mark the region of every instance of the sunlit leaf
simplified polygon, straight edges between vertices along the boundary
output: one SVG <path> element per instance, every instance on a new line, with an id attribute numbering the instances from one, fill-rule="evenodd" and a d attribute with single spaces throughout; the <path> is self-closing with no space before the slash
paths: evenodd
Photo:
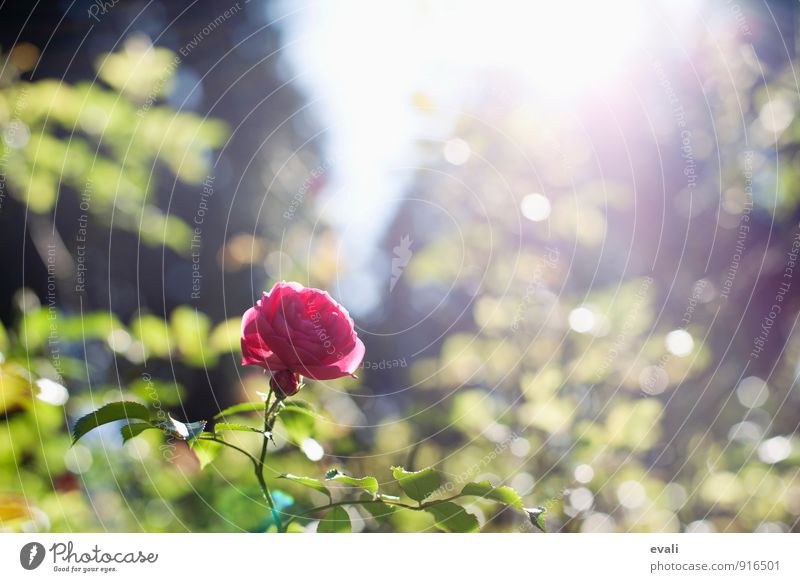
<path id="1" fill-rule="evenodd" d="M 171 214 L 165 214 L 156 207 L 147 205 L 144 212 L 145 216 L 140 226 L 139 232 L 144 243 L 156 246 L 166 246 L 181 255 L 188 256 L 192 234 L 192 228 L 180 218 Z M 216 354 L 216 350 L 208 349 L 209 353 Z"/>
<path id="2" fill-rule="evenodd" d="M 328 511 L 320 521 L 317 527 L 317 533 L 347 533 L 351 532 L 351 524 L 349 516 L 346 510 L 341 507 L 335 507 Z"/>
<path id="3" fill-rule="evenodd" d="M 263 434 L 263 431 L 257 428 L 241 424 L 233 423 L 219 423 L 219 422 L 214 425 L 214 432 L 219 433 L 225 431 L 231 431 L 248 432 L 260 434 Z"/>
<path id="4" fill-rule="evenodd" d="M 530 520 L 531 524 L 543 532 L 546 532 L 546 527 L 544 515 L 547 510 L 543 507 L 536 507 L 534 508 L 526 508 L 525 510 Z"/>
<path id="5" fill-rule="evenodd" d="M 0 321 L 0 354 L 4 354 L 8 350 L 9 344 L 8 335 L 5 328 Z"/>
<path id="6" fill-rule="evenodd" d="M 293 475 L 291 474 L 283 474 L 279 478 L 287 479 L 315 490 L 326 495 L 330 500 L 331 496 L 330 491 L 318 480 L 313 478 Z"/>
<path id="7" fill-rule="evenodd" d="M 241 318 L 229 319 L 217 325 L 211 332 L 209 338 L 209 344 L 212 349 L 218 353 L 235 352 L 240 349 L 241 325 Z"/>
<path id="8" fill-rule="evenodd" d="M 426 468 L 416 472 L 408 472 L 402 467 L 392 467 L 392 471 L 394 478 L 398 480 L 399 485 L 406 495 L 415 500 L 421 502 L 442 485 L 439 473 L 431 468 Z"/>
<path id="9" fill-rule="evenodd" d="M 131 322 L 130 328 L 133 336 L 143 344 L 148 355 L 158 357 L 165 357 L 169 355 L 170 351 L 170 332 L 169 327 L 165 321 L 153 315 L 147 314 L 139 316 Z"/>
<path id="10" fill-rule="evenodd" d="M 494 500 L 519 509 L 523 508 L 519 494 L 512 488 L 507 486 L 503 486 L 495 488 L 487 481 L 476 483 L 468 483 L 462 490 L 462 494 L 482 497 L 482 498 Z"/>
<path id="11" fill-rule="evenodd" d="M 23 348 L 31 352 L 35 352 L 45 343 L 50 332 L 50 321 L 47 309 L 33 309 L 25 313 L 19 324 L 19 330 L 18 335 Z"/>
<path id="12" fill-rule="evenodd" d="M 24 374 L 24 370 L 10 363 L 0 363 L 0 414 L 4 414 L 8 411 L 22 405 L 25 401 L 29 400 L 32 393 L 32 386 L 28 377 Z"/>
<path id="13" fill-rule="evenodd" d="M 332 469 L 326 473 L 326 480 L 344 483 L 351 486 L 360 488 L 365 490 L 373 495 L 377 494 L 379 486 L 378 481 L 374 477 L 368 476 L 361 478 L 357 478 L 351 477 L 339 472 L 337 469 Z"/>
<path id="14" fill-rule="evenodd" d="M 293 399 L 290 403 L 283 402 L 281 408 L 281 412 L 288 410 L 289 411 L 306 414 L 314 418 L 323 418 L 319 413 L 318 414 L 312 405 L 306 401 L 298 399 Z"/>
<path id="15" fill-rule="evenodd" d="M 106 341 L 112 331 L 124 329 L 118 318 L 112 314 L 103 312 L 93 312 L 91 313 L 86 313 L 82 316 L 61 316 L 61 334 L 64 339 L 75 341 L 83 341 L 91 339 Z"/>
<path id="16" fill-rule="evenodd" d="M 132 422 L 121 427 L 120 431 L 124 443 L 140 434 L 144 431 L 150 429 L 158 429 L 158 427 L 148 422 Z"/>
<path id="17" fill-rule="evenodd" d="M 429 513 L 434 516 L 436 526 L 446 532 L 459 533 L 470 533 L 479 531 L 479 524 L 477 518 L 473 515 L 468 513 L 463 507 L 451 502 L 445 502 L 430 506 L 425 510 Z"/>
<path id="18" fill-rule="evenodd" d="M 397 508 L 389 504 L 378 501 L 370 501 L 359 505 L 366 510 L 378 521 L 384 521 L 394 513 L 397 509 Z"/>
<path id="19" fill-rule="evenodd" d="M 293 407 L 291 408 L 287 407 L 278 415 L 278 419 L 282 424 L 287 433 L 290 440 L 297 444 L 302 443 L 305 439 L 309 438 L 313 435 L 315 424 L 315 417 L 307 411 Z"/>
<path id="20" fill-rule="evenodd" d="M 170 320 L 170 328 L 180 353 L 190 365 L 205 366 L 212 364 L 216 358 L 216 353 L 211 350 L 207 344 L 207 340 L 211 323 L 207 316 L 193 308 L 184 305 L 177 308 L 173 311 Z"/>
<path id="21" fill-rule="evenodd" d="M 30 176 L 30 180 L 25 191 L 23 200 L 27 203 L 29 210 L 36 213 L 44 213 L 50 211 L 53 207 L 57 198 L 57 181 L 55 177 L 44 171 L 38 171 Z"/>
<path id="22" fill-rule="evenodd" d="M 248 402 L 246 403 L 242 403 L 231 406 L 217 413 L 213 418 L 216 419 L 241 413 L 257 411 L 264 411 L 264 403 L 260 402 Z"/>
<path id="23" fill-rule="evenodd" d="M 119 91 L 123 91 L 138 99 L 143 100 L 152 94 L 155 98 L 165 91 L 169 86 L 168 82 L 174 72 L 174 53 L 168 49 L 159 47 L 154 47 L 136 40 L 129 40 L 125 50 L 114 53 L 107 53 L 100 56 L 97 60 L 95 65 L 98 77 Z"/>
<path id="24" fill-rule="evenodd" d="M 158 404 L 170 407 L 179 405 L 186 399 L 186 392 L 184 387 L 179 384 L 157 380 L 151 377 L 137 379 L 128 385 L 128 389 L 140 399 L 146 401 L 152 402 L 154 406 Z"/>
<path id="25" fill-rule="evenodd" d="M 221 443 L 206 439 L 200 438 L 196 438 L 190 442 L 190 446 L 200 465 L 201 470 L 213 461 L 222 449 L 224 447 Z M 205 435 L 209 433 L 201 433 Z"/>
<path id="26" fill-rule="evenodd" d="M 88 432 L 97 427 L 114 421 L 135 419 L 144 420 L 149 420 L 150 414 L 146 407 L 136 402 L 126 401 L 120 401 L 105 405 L 99 409 L 80 418 L 75 424 L 73 431 L 73 443 L 76 442 Z"/>

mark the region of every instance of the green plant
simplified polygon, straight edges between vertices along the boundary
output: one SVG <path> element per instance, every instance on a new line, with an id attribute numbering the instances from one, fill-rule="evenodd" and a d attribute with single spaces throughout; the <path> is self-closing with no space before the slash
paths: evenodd
<path id="1" fill-rule="evenodd" d="M 182 422 L 170 417 L 163 421 L 139 402 L 127 401 L 112 402 L 80 418 L 73 428 L 73 443 L 95 428 L 112 422 L 126 421 L 120 430 L 125 442 L 148 430 L 162 430 L 167 436 L 186 442 L 204 469 L 225 447 L 245 457 L 250 461 L 276 530 L 282 532 L 297 529 L 298 524 L 319 519 L 317 531 L 323 533 L 351 531 L 351 519 L 344 507 L 362 507 L 377 521 L 384 520 L 399 510 L 426 512 L 433 516 L 435 524 L 441 531 L 465 533 L 479 531 L 478 518 L 456 502 L 474 498 L 481 498 L 527 514 L 531 524 L 544 531 L 544 508 L 525 508 L 517 492 L 509 486 L 494 487 L 487 481 L 466 483 L 454 495 L 444 496 L 442 475 L 430 466 L 414 472 L 401 467 L 391 467 L 391 473 L 403 496 L 382 492 L 377 478 L 372 476 L 352 477 L 332 467 L 325 473 L 324 479 L 280 473 L 279 479 L 293 482 L 327 497 L 327 503 L 307 507 L 297 502 L 284 511 L 279 509 L 265 475 L 268 449 L 276 423 L 280 422 L 289 434 L 301 439 L 308 434 L 319 414 L 308 402 L 294 399 L 288 402 L 271 387 L 261 403 L 243 403 L 224 409 L 214 416 L 212 430 L 206 430 L 207 421 Z M 227 432 L 249 433 L 260 437 L 259 453 L 254 453 L 225 439 Z M 263 413 L 263 424 L 258 427 L 238 417 L 256 414 Z M 333 490 L 331 485 L 343 486 Z"/>

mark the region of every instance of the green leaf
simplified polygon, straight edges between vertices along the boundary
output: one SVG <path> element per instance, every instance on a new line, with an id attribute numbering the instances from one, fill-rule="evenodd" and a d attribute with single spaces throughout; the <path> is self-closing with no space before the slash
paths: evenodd
<path id="1" fill-rule="evenodd" d="M 190 447 L 198 460 L 201 470 L 210 464 L 216 457 L 223 447 L 222 443 L 197 438 L 190 442 Z M 210 436 L 210 433 L 202 433 Z"/>
<path id="2" fill-rule="evenodd" d="M 136 402 L 128 401 L 121 401 L 104 405 L 101 408 L 82 417 L 75 423 L 73 430 L 73 444 L 94 428 L 114 421 L 136 419 L 145 420 L 149 420 L 150 414 L 146 407 Z"/>
<path id="3" fill-rule="evenodd" d="M 320 414 L 316 412 L 312 405 L 307 402 L 300 400 L 294 400 L 290 403 L 284 403 L 279 414 L 282 414 L 287 411 L 304 414 L 316 419 L 323 417 Z"/>
<path id="4" fill-rule="evenodd" d="M 146 377 L 135 380 L 127 385 L 127 389 L 141 401 L 159 401 L 161 408 L 165 408 L 179 406 L 186 398 L 186 391 L 182 385 L 172 382 L 165 382 L 157 380 L 151 377 Z"/>
<path id="5" fill-rule="evenodd" d="M 0 364 L 0 415 L 4 415 L 8 411 L 27 402 L 30 398 L 33 388 L 30 375 L 22 368 L 17 366 L 12 363 Z"/>
<path id="6" fill-rule="evenodd" d="M 277 417 L 281 422 L 288 435 L 289 439 L 297 444 L 301 443 L 306 439 L 313 435 L 315 424 L 315 418 L 306 411 L 298 412 L 298 409 L 286 407 Z"/>
<path id="7" fill-rule="evenodd" d="M 282 478 L 287 479 L 313 489 L 325 495 L 331 500 L 331 492 L 318 480 L 313 478 L 293 475 L 291 474 L 284 474 L 279 476 Z"/>
<path id="8" fill-rule="evenodd" d="M 437 489 L 440 487 L 441 481 L 440 475 L 431 468 L 426 468 L 416 472 L 408 472 L 402 467 L 392 467 L 392 471 L 394 478 L 398 480 L 399 485 L 406 495 L 415 500 L 421 502 Z"/>
<path id="9" fill-rule="evenodd" d="M 162 319 L 150 314 L 144 314 L 133 320 L 130 327 L 133 336 L 141 342 L 144 346 L 147 354 L 152 357 L 167 357 L 170 352 L 170 346 L 171 340 L 169 327 Z"/>
<path id="10" fill-rule="evenodd" d="M 63 339 L 74 341 L 82 341 L 91 339 L 106 340 L 111 332 L 117 330 L 121 330 L 124 328 L 115 315 L 104 312 L 93 312 L 86 313 L 82 316 L 62 316 L 61 323 L 61 331 Z"/>
<path id="11" fill-rule="evenodd" d="M 351 486 L 363 489 L 375 496 L 377 494 L 379 486 L 377 479 L 373 477 L 369 476 L 361 478 L 356 478 L 345 475 L 334 468 L 330 470 L 326 473 L 326 480 L 344 483 Z"/>
<path id="12" fill-rule="evenodd" d="M 17 335 L 23 348 L 30 352 L 34 352 L 45 343 L 50 332 L 50 323 L 47 309 L 40 308 L 27 311 L 24 316 L 19 322 Z M 52 323 L 57 324 L 59 320 L 54 320 Z"/>
<path id="13" fill-rule="evenodd" d="M 543 532 L 546 532 L 546 525 L 544 517 L 546 510 L 544 507 L 537 507 L 533 508 L 525 508 L 524 510 L 527 514 L 532 524 L 537 528 Z"/>
<path id="14" fill-rule="evenodd" d="M 214 426 L 214 432 L 218 433 L 222 431 L 232 431 L 251 432 L 263 435 L 263 431 L 257 428 L 241 424 L 233 423 L 216 423 Z"/>
<path id="15" fill-rule="evenodd" d="M 170 328 L 172 336 L 185 362 L 190 365 L 198 367 L 212 367 L 217 355 L 208 344 L 208 337 L 211 326 L 210 319 L 196 309 L 186 305 L 175 308 L 170 317 Z"/>
<path id="16" fill-rule="evenodd" d="M 260 411 L 264 412 L 265 406 L 263 402 L 248 402 L 246 403 L 242 403 L 231 406 L 217 413 L 213 418 L 216 419 L 223 417 L 247 412 Z"/>
<path id="17" fill-rule="evenodd" d="M 145 430 L 152 429 L 157 429 L 158 427 L 148 422 L 132 422 L 120 428 L 121 435 L 124 443 L 140 434 Z"/>
<path id="18" fill-rule="evenodd" d="M 349 533 L 352 531 L 350 519 L 348 513 L 344 508 L 338 506 L 333 508 L 322 518 L 317 527 L 317 533 Z"/>
<path id="19" fill-rule="evenodd" d="M 4 326 L 0 322 L 0 353 L 4 353 L 7 352 L 9 346 L 8 335 Z"/>
<path id="20" fill-rule="evenodd" d="M 168 415 L 168 420 L 160 422 L 159 426 L 178 439 L 191 442 L 201 434 L 206 424 L 206 420 L 186 423 L 181 422 Z"/>
<path id="21" fill-rule="evenodd" d="M 434 516 L 438 528 L 444 531 L 454 533 L 470 533 L 479 531 L 479 526 L 477 518 L 473 515 L 467 512 L 463 507 L 451 502 L 444 502 L 429 506 L 426 511 Z"/>
<path id="22" fill-rule="evenodd" d="M 265 406 L 263 402 L 247 402 L 230 406 L 215 415 L 214 419 L 237 414 L 257 411 L 264 412 Z M 315 412 L 313 406 L 308 402 L 300 400 L 293 400 L 290 404 L 283 403 L 281 410 L 289 410 L 293 412 L 306 414 L 315 418 L 320 418 L 319 414 Z"/>
<path id="23" fill-rule="evenodd" d="M 241 318 L 229 319 L 218 324 L 211 332 L 209 338 L 209 344 L 213 350 L 219 353 L 234 352 L 240 349 L 241 326 Z"/>
<path id="24" fill-rule="evenodd" d="M 503 486 L 495 488 L 487 481 L 475 483 L 468 483 L 462 490 L 462 495 L 467 495 L 476 496 L 500 502 L 506 505 L 514 507 L 519 509 L 523 509 L 522 502 L 517 492 L 512 488 L 507 486 Z"/>
<path id="25" fill-rule="evenodd" d="M 286 407 L 292 406 L 290 407 L 302 408 L 309 411 L 316 413 L 316 410 L 314 405 L 308 401 L 293 397 L 290 401 L 283 400 L 282 405 Z"/>
<path id="26" fill-rule="evenodd" d="M 369 501 L 359 505 L 366 510 L 378 521 L 384 521 L 394 513 L 398 508 L 380 501 Z M 364 496 L 366 500 L 370 497 Z"/>

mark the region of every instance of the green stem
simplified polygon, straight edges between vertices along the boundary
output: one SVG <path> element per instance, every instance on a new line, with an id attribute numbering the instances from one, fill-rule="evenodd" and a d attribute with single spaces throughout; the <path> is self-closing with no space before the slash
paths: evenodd
<path id="1" fill-rule="evenodd" d="M 233 449 L 241 453 L 247 457 L 253 462 L 254 466 L 257 465 L 257 460 L 249 453 L 243 449 L 233 444 L 220 439 L 215 438 L 203 437 L 198 437 L 198 440 L 201 440 L 215 442 Z"/>
<path id="2" fill-rule="evenodd" d="M 199 440 L 214 442 L 228 447 L 246 456 L 253 463 L 255 474 L 263 494 L 268 504 L 274 520 L 279 530 L 283 532 L 283 527 L 279 514 L 276 509 L 268 487 L 263 476 L 263 456 L 260 461 L 243 449 L 226 441 L 214 438 L 204 437 L 199 437 Z"/>
<path id="3" fill-rule="evenodd" d="M 260 455 L 256 462 L 255 474 L 271 512 L 279 533 L 285 531 L 279 512 L 275 507 L 271 494 L 264 477 L 265 460 L 269 438 L 272 431 L 274 421 L 271 417 L 275 406 L 270 407 L 270 402 L 273 395 L 273 391 L 271 387 L 265 402 L 264 412 L 265 412 L 264 422 L 263 439 Z M 276 399 L 275 405 L 279 401 Z"/>
<path id="4" fill-rule="evenodd" d="M 279 531 L 282 531 L 282 524 L 278 513 L 275 507 L 269 490 L 263 476 L 263 457 L 261 461 L 243 449 L 237 446 L 220 439 L 205 437 L 199 437 L 199 440 L 209 441 L 221 444 L 237 451 L 241 453 L 251 460 L 254 466 L 255 473 L 264 496 L 269 506 Z"/>
<path id="5" fill-rule="evenodd" d="M 275 507 L 272 497 L 263 475 L 263 463 L 256 468 L 255 473 L 263 494 L 267 502 L 276 525 L 279 532 L 283 532 L 283 525 L 279 513 Z"/>

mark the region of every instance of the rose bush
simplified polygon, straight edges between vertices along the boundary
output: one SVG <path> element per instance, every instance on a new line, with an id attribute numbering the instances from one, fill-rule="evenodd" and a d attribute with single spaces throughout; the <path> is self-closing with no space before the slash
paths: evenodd
<path id="1" fill-rule="evenodd" d="M 478 518 L 454 501 L 477 498 L 523 512 L 534 527 L 544 530 L 544 507 L 525 508 L 518 493 L 508 486 L 495 487 L 487 481 L 463 483 L 460 490 L 446 487 L 439 472 L 430 467 L 409 471 L 399 466 L 390 468 L 397 487 L 408 499 L 381 490 L 381 483 L 373 476 L 353 477 L 332 466 L 324 474 L 324 479 L 275 472 L 275 479 L 313 490 L 327 498 L 327 503 L 318 505 L 293 499 L 282 492 L 281 498 L 273 497 L 266 469 L 268 446 L 280 421 L 286 442 L 302 447 L 311 435 L 317 418 L 323 418 L 310 403 L 295 399 L 290 403 L 285 400 L 299 391 L 302 376 L 317 380 L 327 380 L 352 375 L 361 363 L 366 350 L 347 311 L 324 291 L 304 287 L 297 283 L 279 282 L 242 316 L 242 365 L 257 365 L 271 373 L 269 393 L 261 395 L 262 401 L 236 404 L 218 412 L 211 421 L 183 422 L 135 401 L 111 402 L 77 420 L 73 428 L 73 443 L 96 428 L 113 422 L 126 421 L 120 430 L 125 442 L 148 430 L 161 430 L 171 438 L 186 442 L 195 454 L 201 469 L 212 462 L 223 447 L 244 456 L 250 462 L 271 517 L 264 529 L 278 531 L 304 531 L 304 524 L 315 522 L 317 532 L 352 532 L 350 515 L 342 506 L 361 507 L 380 523 L 390 518 L 395 511 L 426 512 L 431 515 L 437 528 L 449 532 L 472 532 L 481 530 Z M 229 439 L 232 433 L 259 440 L 259 452 L 254 454 Z M 259 427 L 250 422 L 254 412 L 262 415 Z"/>
<path id="2" fill-rule="evenodd" d="M 286 396 L 296 393 L 300 385 L 298 375 L 317 380 L 329 380 L 352 375 L 359 366 L 365 354 L 364 343 L 358 338 L 353 321 L 346 309 L 332 299 L 327 292 L 303 286 L 293 282 L 279 282 L 252 307 L 245 312 L 242 322 L 242 365 L 257 365 L 273 373 L 272 386 Z"/>

